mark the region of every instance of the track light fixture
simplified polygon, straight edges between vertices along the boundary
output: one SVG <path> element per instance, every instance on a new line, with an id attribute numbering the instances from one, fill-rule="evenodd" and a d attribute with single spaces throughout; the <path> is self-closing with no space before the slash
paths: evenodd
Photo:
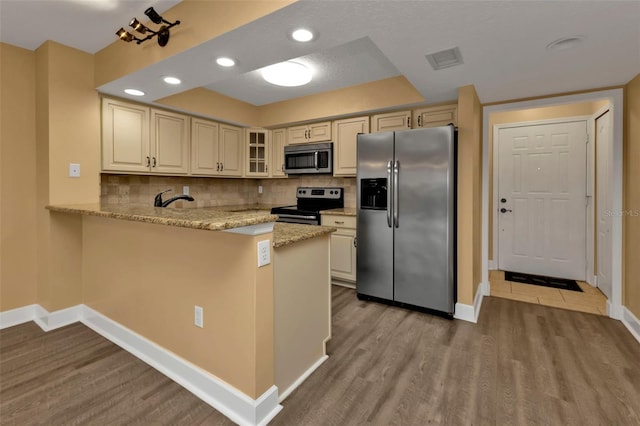
<path id="1" fill-rule="evenodd" d="M 170 35 L 169 29 L 180 24 L 179 20 L 172 23 L 166 20 L 155 11 L 153 7 L 149 7 L 144 13 L 153 23 L 158 24 L 164 23 L 158 31 L 154 31 L 143 24 L 135 17 L 131 19 L 129 26 L 137 32 L 147 36 L 143 38 L 139 38 L 122 28 L 121 27 L 115 34 L 123 41 L 130 42 L 135 40 L 138 45 L 157 36 L 159 45 L 164 46 L 168 43 Z"/>

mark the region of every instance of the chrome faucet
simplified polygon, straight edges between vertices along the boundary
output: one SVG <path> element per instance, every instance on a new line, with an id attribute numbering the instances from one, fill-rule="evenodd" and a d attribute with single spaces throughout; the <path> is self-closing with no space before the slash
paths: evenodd
<path id="1" fill-rule="evenodd" d="M 171 191 L 170 189 L 158 193 L 155 197 L 154 202 L 154 207 L 166 207 L 173 202 L 181 199 L 186 200 L 191 202 L 194 201 L 194 198 L 188 195 L 183 194 L 175 196 L 167 200 L 163 201 L 162 198 L 162 194 Z"/>

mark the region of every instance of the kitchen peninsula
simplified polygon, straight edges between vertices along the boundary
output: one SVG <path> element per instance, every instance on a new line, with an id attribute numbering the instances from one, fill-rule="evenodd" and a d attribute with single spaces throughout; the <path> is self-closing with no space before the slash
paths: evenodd
<path id="1" fill-rule="evenodd" d="M 239 424 L 256 424 L 266 422 L 281 409 L 280 402 L 326 359 L 325 344 L 331 334 L 329 237 L 336 228 L 276 223 L 277 216 L 253 207 L 183 209 L 136 206 L 86 204 L 47 206 L 52 215 L 82 214 L 82 302 L 84 323 L 156 368 Z M 258 242 L 268 243 L 269 264 L 258 267 Z M 194 325 L 194 307 L 202 307 L 201 326 Z"/>

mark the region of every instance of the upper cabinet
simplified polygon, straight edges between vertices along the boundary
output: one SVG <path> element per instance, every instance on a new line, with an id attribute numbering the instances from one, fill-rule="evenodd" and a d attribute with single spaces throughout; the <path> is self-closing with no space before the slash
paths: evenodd
<path id="1" fill-rule="evenodd" d="M 152 173 L 181 175 L 189 172 L 189 116 L 157 110 L 135 104 L 103 98 L 102 105 L 103 110 L 102 135 L 102 169 L 106 171 Z"/>
<path id="2" fill-rule="evenodd" d="M 242 140 L 241 129 L 233 126 L 229 126 L 208 120 L 192 118 L 191 141 L 191 175 L 214 176 L 225 176 L 242 177 Z"/>
<path id="3" fill-rule="evenodd" d="M 431 127 L 444 126 L 452 123 L 457 126 L 457 104 L 450 104 L 448 105 L 443 105 L 418 109 L 413 111 L 413 123 L 414 127 Z"/>
<path id="4" fill-rule="evenodd" d="M 149 172 L 151 162 L 149 144 L 149 138 L 150 108 L 109 99 L 103 98 L 102 103 L 102 169 L 106 171 L 135 172 Z"/>
<path id="5" fill-rule="evenodd" d="M 357 166 L 357 135 L 360 133 L 369 133 L 369 116 L 364 116 L 333 121 L 334 149 L 334 176 L 356 176 Z"/>
<path id="6" fill-rule="evenodd" d="M 189 171 L 189 117 L 179 114 L 152 109 L 151 112 L 151 123 L 152 123 L 150 135 L 151 141 L 151 162 L 150 166 L 152 172 L 166 174 L 187 174 Z"/>
<path id="7" fill-rule="evenodd" d="M 269 131 L 264 129 L 247 129 L 245 141 L 246 141 L 246 176 L 253 177 L 269 177 L 269 154 L 270 150 Z"/>
<path id="8" fill-rule="evenodd" d="M 271 130 L 271 158 L 270 177 L 285 177 L 287 176 L 284 171 L 284 148 L 287 144 L 287 129 L 283 128 Z"/>
<path id="9" fill-rule="evenodd" d="M 325 122 L 321 122 L 298 126 L 288 128 L 288 144 L 298 144 L 331 141 L 331 124 L 330 120 Z"/>
<path id="10" fill-rule="evenodd" d="M 371 133 L 390 131 L 406 130 L 411 129 L 411 111 L 407 110 L 381 114 L 378 114 L 371 116 Z"/>

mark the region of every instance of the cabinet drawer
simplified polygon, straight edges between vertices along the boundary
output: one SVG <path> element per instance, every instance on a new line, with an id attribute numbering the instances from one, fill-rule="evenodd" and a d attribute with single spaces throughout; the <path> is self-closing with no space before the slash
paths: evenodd
<path id="1" fill-rule="evenodd" d="M 338 228 L 345 228 L 356 229 L 356 217 L 352 216 L 336 215 L 322 215 L 322 225 L 326 226 L 330 226 Z"/>

